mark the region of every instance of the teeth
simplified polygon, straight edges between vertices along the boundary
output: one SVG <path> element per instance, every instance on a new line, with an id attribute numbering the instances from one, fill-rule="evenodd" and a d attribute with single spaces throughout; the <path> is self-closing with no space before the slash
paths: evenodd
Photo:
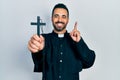
<path id="1" fill-rule="evenodd" d="M 56 25 L 61 26 L 62 26 L 62 23 L 59 23 Z"/>

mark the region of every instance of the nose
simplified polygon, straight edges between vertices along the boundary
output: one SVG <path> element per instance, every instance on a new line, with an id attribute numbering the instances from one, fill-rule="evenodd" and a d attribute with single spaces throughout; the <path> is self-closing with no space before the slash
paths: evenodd
<path id="1" fill-rule="evenodd" d="M 58 21 L 61 22 L 62 20 L 61 16 L 60 18 L 59 16 Z"/>

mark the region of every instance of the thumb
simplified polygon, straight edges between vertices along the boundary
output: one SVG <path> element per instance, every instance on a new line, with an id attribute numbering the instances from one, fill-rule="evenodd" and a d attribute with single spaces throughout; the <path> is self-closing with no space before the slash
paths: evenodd
<path id="1" fill-rule="evenodd" d="M 44 41 L 44 38 L 41 34 L 40 37 L 40 42 Z"/>

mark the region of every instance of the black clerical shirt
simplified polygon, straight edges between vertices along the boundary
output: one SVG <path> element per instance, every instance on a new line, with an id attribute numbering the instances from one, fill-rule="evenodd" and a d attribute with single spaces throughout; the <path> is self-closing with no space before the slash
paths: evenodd
<path id="1" fill-rule="evenodd" d="M 66 32 L 63 37 L 59 37 L 58 34 L 57 35 L 54 31 L 51 33 L 47 34 L 43 34 L 43 35 L 45 39 L 45 46 L 43 50 L 36 53 L 32 53 L 32 57 L 34 62 L 35 67 L 34 68 L 34 72 L 42 72 L 43 74 L 43 80 L 79 80 L 79 73 L 82 69 L 91 67 L 93 64 L 95 59 L 95 55 L 94 51 L 90 50 L 81 37 L 81 40 L 78 42 L 74 42 L 70 36 L 69 33 Z"/>

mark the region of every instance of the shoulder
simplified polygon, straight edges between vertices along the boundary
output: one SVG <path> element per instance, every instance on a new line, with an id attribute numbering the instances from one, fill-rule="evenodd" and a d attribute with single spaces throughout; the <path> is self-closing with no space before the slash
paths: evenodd
<path id="1" fill-rule="evenodd" d="M 40 35 L 42 35 L 42 36 L 46 38 L 47 37 L 51 36 L 52 33 L 45 33 Z"/>
<path id="2" fill-rule="evenodd" d="M 40 34 L 43 36 L 45 40 L 45 41 L 49 42 L 52 37 L 52 33 L 47 33 L 43 34 Z"/>

